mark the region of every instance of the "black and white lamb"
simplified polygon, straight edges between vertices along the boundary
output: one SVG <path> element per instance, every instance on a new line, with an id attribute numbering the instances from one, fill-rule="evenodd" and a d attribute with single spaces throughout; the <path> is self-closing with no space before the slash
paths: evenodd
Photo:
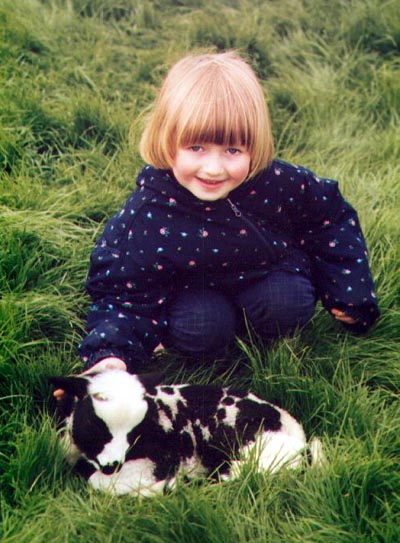
<path id="1" fill-rule="evenodd" d="M 316 460 L 319 448 L 318 440 L 308 447 L 302 426 L 286 411 L 252 394 L 221 387 L 186 384 L 162 385 L 151 375 L 133 375 L 121 370 L 111 370 L 100 373 L 52 379 L 53 386 L 67 391 L 59 405 L 64 422 L 62 432 L 68 458 L 75 468 L 94 488 L 118 494 L 150 495 L 173 486 L 176 478 L 181 475 L 188 477 L 211 476 L 221 480 L 227 480 L 238 476 L 245 462 L 255 461 L 258 469 L 274 472 L 284 466 L 292 468 L 304 465 L 305 451 L 311 451 L 312 463 Z"/>

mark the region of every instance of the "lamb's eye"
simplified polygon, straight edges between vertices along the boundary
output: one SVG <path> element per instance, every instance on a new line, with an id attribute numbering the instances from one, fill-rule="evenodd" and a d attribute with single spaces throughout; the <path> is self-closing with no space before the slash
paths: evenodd
<path id="1" fill-rule="evenodd" d="M 105 396 L 101 393 L 95 393 L 91 395 L 95 400 L 102 401 L 107 401 L 107 397 Z"/>

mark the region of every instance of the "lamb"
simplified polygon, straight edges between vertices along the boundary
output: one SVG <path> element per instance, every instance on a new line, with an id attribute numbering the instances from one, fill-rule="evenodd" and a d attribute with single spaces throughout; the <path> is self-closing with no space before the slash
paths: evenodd
<path id="1" fill-rule="evenodd" d="M 318 460 L 320 444 L 316 440 L 308 447 L 302 426 L 286 411 L 250 393 L 238 391 L 231 388 L 188 384 L 163 385 L 155 375 L 133 375 L 121 370 L 112 370 L 81 376 L 51 378 L 53 385 L 66 391 L 65 399 L 60 402 L 60 413 L 63 420 L 62 432 L 69 462 L 75 466 L 75 471 L 84 477 L 95 489 L 108 491 L 115 494 L 151 495 L 172 488 L 180 475 L 190 478 L 209 476 L 221 481 L 232 479 L 238 476 L 246 462 L 256 460 L 257 470 L 266 470 L 273 473 L 285 466 L 295 468 L 304 465 L 305 451 L 311 451 L 312 463 Z"/>

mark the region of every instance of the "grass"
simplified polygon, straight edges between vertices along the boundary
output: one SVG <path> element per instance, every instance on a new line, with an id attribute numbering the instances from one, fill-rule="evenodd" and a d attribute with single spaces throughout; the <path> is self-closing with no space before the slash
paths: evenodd
<path id="1" fill-rule="evenodd" d="M 400 7 L 398 0 L 333 0 L 255 0 L 162 0 L 4 0 L 0 7 L 0 379 L 2 538 L 3 543 L 170 542 L 397 543 L 400 539 L 399 409 L 400 347 L 398 210 L 400 203 L 399 139 Z M 59 448 L 51 414 L 53 407 L 47 376 L 75 372 L 81 367 L 76 353 L 88 304 L 83 287 L 92 245 L 107 218 L 119 208 L 133 187 L 141 162 L 136 146 L 141 120 L 169 66 L 189 50 L 219 50 L 233 47 L 248 56 L 263 82 L 272 115 L 279 157 L 313 168 L 320 175 L 339 179 L 343 193 L 357 207 L 369 247 L 382 313 L 380 321 L 365 338 L 348 335 L 320 308 L 304 333 L 266 348 L 251 336 L 241 343 L 241 352 L 231 364 L 185 365 L 181 359 L 169 359 L 170 378 L 248 386 L 264 397 L 280 403 L 302 420 L 308 434 L 321 436 L 329 462 L 324 468 L 269 477 L 249 471 L 232 484 L 179 484 L 175 492 L 148 501 L 97 494 L 71 475 Z M 133 145 L 128 144 L 131 120 L 139 124 L 131 133 Z"/>

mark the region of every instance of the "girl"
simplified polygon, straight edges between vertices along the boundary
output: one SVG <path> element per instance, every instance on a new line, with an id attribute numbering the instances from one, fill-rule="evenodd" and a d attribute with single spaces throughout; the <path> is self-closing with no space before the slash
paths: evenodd
<path id="1" fill-rule="evenodd" d="M 218 353 L 240 332 L 245 321 L 266 341 L 292 333 L 311 319 L 318 298 L 335 319 L 356 332 L 366 332 L 378 317 L 378 310 L 363 237 L 355 210 L 343 199 L 335 181 L 319 178 L 307 169 L 273 158 L 273 142 L 269 116 L 261 86 L 250 66 L 234 52 L 187 56 L 171 69 L 161 89 L 140 143 L 141 156 L 148 163 L 137 176 L 137 188 L 120 211 L 108 223 L 92 254 L 87 289 L 93 300 L 88 317 L 88 334 L 79 346 L 85 368 L 121 367 L 135 373 L 158 348 L 171 347 L 193 357 Z"/>

